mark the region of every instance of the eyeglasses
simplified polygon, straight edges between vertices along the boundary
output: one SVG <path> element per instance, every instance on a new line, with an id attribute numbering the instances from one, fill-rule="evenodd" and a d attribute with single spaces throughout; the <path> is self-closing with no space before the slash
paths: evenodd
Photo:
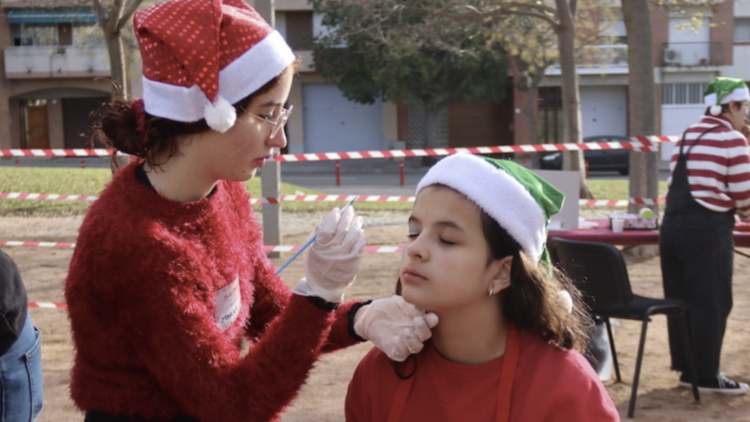
<path id="1" fill-rule="evenodd" d="M 247 112 L 250 115 L 259 119 L 264 122 L 269 124 L 273 126 L 273 127 L 270 133 L 269 138 L 274 138 L 278 134 L 279 130 L 283 128 L 286 124 L 289 118 L 292 113 L 293 106 L 291 106 L 287 109 L 281 108 L 279 115 L 272 119 Z"/>

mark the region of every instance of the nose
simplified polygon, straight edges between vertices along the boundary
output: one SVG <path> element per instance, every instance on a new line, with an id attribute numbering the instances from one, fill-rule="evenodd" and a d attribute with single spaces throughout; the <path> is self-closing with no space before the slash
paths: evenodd
<path id="1" fill-rule="evenodd" d="M 427 260 L 429 256 L 427 248 L 423 239 L 422 238 L 422 234 L 411 240 L 411 242 L 407 244 L 406 249 L 406 254 L 409 258 L 422 261 Z"/>
<path id="2" fill-rule="evenodd" d="M 277 132 L 273 137 L 269 136 L 267 143 L 268 146 L 274 148 L 280 148 L 278 149 L 284 148 L 287 144 L 287 140 L 285 130 L 285 128 L 280 128 Z"/>

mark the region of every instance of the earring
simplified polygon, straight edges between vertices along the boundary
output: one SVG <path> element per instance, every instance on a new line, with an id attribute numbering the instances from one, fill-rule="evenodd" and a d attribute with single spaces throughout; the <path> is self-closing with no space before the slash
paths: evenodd
<path id="1" fill-rule="evenodd" d="M 493 288 L 491 287 L 488 293 L 489 296 L 492 296 L 493 294 Z"/>

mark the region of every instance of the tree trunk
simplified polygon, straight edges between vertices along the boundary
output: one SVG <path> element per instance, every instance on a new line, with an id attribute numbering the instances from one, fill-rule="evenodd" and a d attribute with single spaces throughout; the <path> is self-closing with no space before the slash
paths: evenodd
<path id="1" fill-rule="evenodd" d="M 119 95 L 123 97 L 127 97 L 129 93 L 129 89 L 125 65 L 123 40 L 119 32 L 113 33 L 105 32 L 105 37 L 107 45 L 110 63 L 111 73 L 111 79 L 119 89 Z M 113 96 L 117 95 L 118 89 L 113 88 Z"/>
<path id="2" fill-rule="evenodd" d="M 582 123 L 578 81 L 576 70 L 574 45 L 575 31 L 575 10 L 567 0 L 555 0 L 557 8 L 559 23 L 557 28 L 558 46 L 561 70 L 561 84 L 563 103 L 564 126 L 563 135 L 563 142 L 570 143 L 582 143 L 581 127 Z M 580 177 L 580 198 L 589 198 L 593 197 L 586 184 L 585 173 L 585 167 L 583 161 L 583 153 L 579 151 L 563 152 L 563 170 L 579 171 Z"/>
<path id="3" fill-rule="evenodd" d="M 122 28 L 129 24 L 133 14 L 144 0 L 113 0 L 106 9 L 100 0 L 93 0 L 94 9 L 96 10 L 99 25 L 103 31 L 108 50 L 110 65 L 111 79 L 114 84 L 112 94 L 113 97 L 118 95 L 126 98 L 129 94 L 124 45 L 122 37 Z"/>
<path id="4" fill-rule="evenodd" d="M 656 123 L 656 110 L 654 94 L 655 88 L 653 67 L 652 33 L 648 0 L 630 0 L 622 2 L 622 11 L 628 38 L 628 63 L 629 67 L 628 104 L 629 121 L 628 126 L 629 136 L 645 136 L 657 134 Z M 659 174 L 658 165 L 659 156 L 658 152 L 641 152 L 631 151 L 629 161 L 630 196 L 636 198 L 657 198 Z M 643 205 L 629 204 L 628 212 L 636 214 Z M 658 205 L 648 206 L 658 215 Z"/>

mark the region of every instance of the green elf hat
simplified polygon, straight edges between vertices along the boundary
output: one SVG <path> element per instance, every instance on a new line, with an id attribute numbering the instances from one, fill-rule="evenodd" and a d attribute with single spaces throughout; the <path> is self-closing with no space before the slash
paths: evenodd
<path id="1" fill-rule="evenodd" d="M 714 81 L 708 84 L 704 97 L 704 103 L 706 107 L 710 107 L 709 111 L 712 115 L 717 116 L 721 114 L 721 105 L 730 103 L 730 101 L 739 101 L 750 100 L 750 92 L 746 83 L 740 79 L 721 77 L 717 77 Z"/>
<path id="2" fill-rule="evenodd" d="M 423 188 L 436 184 L 445 185 L 463 194 L 499 223 L 521 247 L 524 252 L 535 262 L 543 261 L 550 263 L 546 248 L 547 230 L 551 215 L 561 211 L 564 199 L 564 194 L 539 176 L 526 168 L 511 161 L 486 158 L 464 153 L 459 153 L 447 157 L 438 162 L 426 173 L 417 186 L 417 195 Z"/>

